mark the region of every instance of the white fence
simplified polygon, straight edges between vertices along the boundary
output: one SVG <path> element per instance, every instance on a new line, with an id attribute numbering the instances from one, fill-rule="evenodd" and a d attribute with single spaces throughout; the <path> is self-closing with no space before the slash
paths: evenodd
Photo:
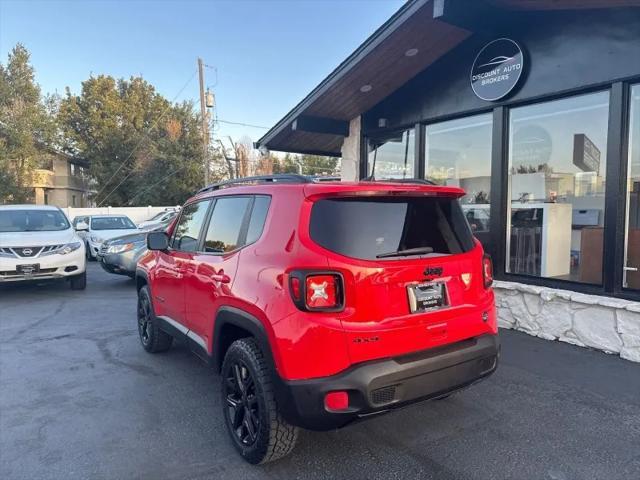
<path id="1" fill-rule="evenodd" d="M 112 214 L 127 215 L 135 224 L 149 219 L 155 215 L 170 207 L 156 206 L 148 206 L 146 207 L 99 207 L 83 208 L 67 207 L 62 209 L 72 222 L 75 217 L 80 216 L 106 214 Z"/>

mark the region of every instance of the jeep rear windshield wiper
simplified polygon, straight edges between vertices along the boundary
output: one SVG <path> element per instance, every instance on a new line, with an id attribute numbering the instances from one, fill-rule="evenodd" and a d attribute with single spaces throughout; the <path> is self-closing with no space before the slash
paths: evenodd
<path id="1" fill-rule="evenodd" d="M 390 252 L 384 253 L 376 255 L 376 258 L 384 258 L 400 256 L 407 256 L 425 254 L 433 253 L 433 247 L 417 247 L 415 248 L 406 249 Z"/>

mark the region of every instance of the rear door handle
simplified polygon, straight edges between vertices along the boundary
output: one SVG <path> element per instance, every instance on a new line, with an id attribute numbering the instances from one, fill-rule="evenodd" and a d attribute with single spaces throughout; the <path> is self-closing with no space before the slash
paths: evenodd
<path id="1" fill-rule="evenodd" d="M 223 273 L 219 273 L 221 274 L 215 274 L 211 276 L 211 279 L 216 282 L 227 284 L 230 283 L 231 279 L 229 276 Z"/>

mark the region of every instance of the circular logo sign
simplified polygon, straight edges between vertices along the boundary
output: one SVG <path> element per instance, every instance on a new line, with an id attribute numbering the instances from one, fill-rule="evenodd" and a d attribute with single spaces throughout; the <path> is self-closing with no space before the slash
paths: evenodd
<path id="1" fill-rule="evenodd" d="M 522 74 L 524 66 L 524 58 L 522 50 L 517 43 L 510 39 L 502 38 L 488 43 L 478 54 L 473 64 L 471 72 L 471 85 L 474 92 L 480 99 L 488 101 L 495 101 L 504 97 L 512 91 L 518 82 Z"/>

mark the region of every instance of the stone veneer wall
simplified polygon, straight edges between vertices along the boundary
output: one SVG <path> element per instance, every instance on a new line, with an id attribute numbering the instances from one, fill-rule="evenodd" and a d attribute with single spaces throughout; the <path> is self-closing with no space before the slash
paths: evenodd
<path id="1" fill-rule="evenodd" d="M 344 181 L 356 181 L 359 179 L 360 149 L 361 117 L 356 117 L 349 122 L 349 136 L 344 139 L 341 151 L 341 179 Z"/>
<path id="2" fill-rule="evenodd" d="M 593 348 L 614 354 L 631 361 L 640 362 L 640 303 L 613 298 L 582 294 L 575 292 L 510 282 L 496 281 L 494 287 L 498 312 L 498 322 L 500 327 L 514 329 L 549 340 L 558 340 L 580 346 Z"/>

